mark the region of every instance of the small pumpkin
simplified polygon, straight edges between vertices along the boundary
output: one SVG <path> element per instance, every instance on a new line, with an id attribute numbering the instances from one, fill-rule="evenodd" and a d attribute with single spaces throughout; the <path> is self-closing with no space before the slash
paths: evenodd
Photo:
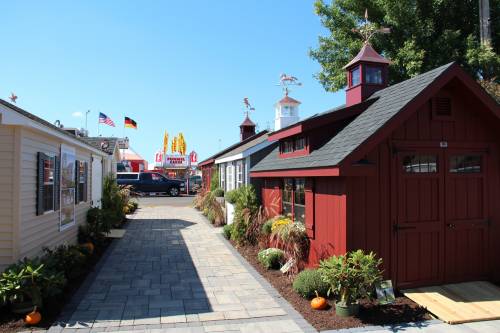
<path id="1" fill-rule="evenodd" d="M 39 323 L 41 321 L 42 317 L 40 313 L 41 312 L 38 312 L 36 307 L 35 307 L 32 312 L 31 312 L 25 316 L 25 320 L 26 324 L 31 325 L 35 325 Z"/>
<path id="2" fill-rule="evenodd" d="M 325 298 L 319 296 L 317 290 L 316 293 L 316 297 L 311 300 L 311 307 L 316 310 L 321 310 L 326 308 L 327 306 L 327 302 Z"/>
<path id="3" fill-rule="evenodd" d="M 89 242 L 82 244 L 81 247 L 86 250 L 89 254 L 93 254 L 95 247 L 93 243 Z"/>

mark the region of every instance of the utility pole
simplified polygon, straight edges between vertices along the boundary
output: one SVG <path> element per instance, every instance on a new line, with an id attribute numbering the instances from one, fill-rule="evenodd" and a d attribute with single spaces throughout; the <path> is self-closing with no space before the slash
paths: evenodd
<path id="1" fill-rule="evenodd" d="M 479 0 L 479 6 L 480 28 L 480 40 L 482 45 L 487 47 L 491 47 L 491 24 L 490 11 L 489 0 Z"/>
<path id="2" fill-rule="evenodd" d="M 88 115 L 90 112 L 90 110 L 87 110 L 85 114 L 85 130 L 88 131 Z"/>

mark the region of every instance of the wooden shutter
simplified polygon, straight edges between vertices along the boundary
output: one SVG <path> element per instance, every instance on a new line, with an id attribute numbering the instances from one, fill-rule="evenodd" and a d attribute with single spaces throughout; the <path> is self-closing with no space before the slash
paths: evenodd
<path id="1" fill-rule="evenodd" d="M 86 202 L 88 201 L 88 162 L 84 162 L 84 194 L 83 201 Z"/>
<path id="2" fill-rule="evenodd" d="M 79 202 L 79 180 L 80 166 L 80 162 L 79 160 L 75 160 L 75 204 L 78 204 Z"/>
<path id="3" fill-rule="evenodd" d="M 305 184 L 305 224 L 307 236 L 314 239 L 314 220 L 315 216 L 314 215 L 315 210 L 314 207 L 314 188 L 313 190 L 314 179 L 308 177 Z"/>
<path id="4" fill-rule="evenodd" d="M 37 152 L 37 182 L 36 211 L 36 215 L 42 215 L 44 212 L 44 168 L 45 160 L 47 159 L 47 155 L 41 152 Z"/>
<path id="5" fill-rule="evenodd" d="M 60 157 L 56 156 L 54 158 L 54 211 L 56 211 L 60 209 L 60 177 L 61 179 L 60 170 Z"/>

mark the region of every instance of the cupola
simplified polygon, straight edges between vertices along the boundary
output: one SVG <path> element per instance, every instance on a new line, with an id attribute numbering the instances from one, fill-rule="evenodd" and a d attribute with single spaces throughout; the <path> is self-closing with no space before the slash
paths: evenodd
<path id="1" fill-rule="evenodd" d="M 347 65 L 343 67 L 347 73 L 346 106 L 357 104 L 365 100 L 375 92 L 384 88 L 387 86 L 388 76 L 388 66 L 391 62 L 379 54 L 378 54 L 368 42 L 366 42 L 355 58 L 350 61 Z"/>
<path id="2" fill-rule="evenodd" d="M 288 126 L 292 125 L 300 120 L 299 113 L 299 106 L 301 102 L 288 96 L 288 91 L 286 88 L 285 95 L 281 100 L 276 103 L 275 108 L 275 130 L 279 130 Z"/>
<path id="3" fill-rule="evenodd" d="M 256 133 L 255 131 L 256 127 L 255 123 L 252 122 L 247 114 L 244 121 L 243 122 L 240 126 L 240 137 L 241 141 L 243 141 L 255 135 Z"/>

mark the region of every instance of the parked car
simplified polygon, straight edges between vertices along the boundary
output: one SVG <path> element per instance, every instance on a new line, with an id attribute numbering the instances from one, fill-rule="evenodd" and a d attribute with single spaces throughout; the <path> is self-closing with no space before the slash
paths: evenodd
<path id="1" fill-rule="evenodd" d="M 178 180 L 170 179 L 158 173 L 146 172 L 124 172 L 120 173 L 117 173 L 117 183 L 120 185 L 128 185 L 132 186 L 132 190 L 138 193 L 166 193 L 171 196 L 177 196 L 182 192 L 186 192 L 184 181 Z"/>
<path id="2" fill-rule="evenodd" d="M 189 193 L 194 193 L 198 192 L 201 188 L 202 183 L 202 179 L 201 176 L 190 176 L 188 180 L 189 180 L 188 185 Z M 187 183 L 187 180 L 184 181 Z"/>

